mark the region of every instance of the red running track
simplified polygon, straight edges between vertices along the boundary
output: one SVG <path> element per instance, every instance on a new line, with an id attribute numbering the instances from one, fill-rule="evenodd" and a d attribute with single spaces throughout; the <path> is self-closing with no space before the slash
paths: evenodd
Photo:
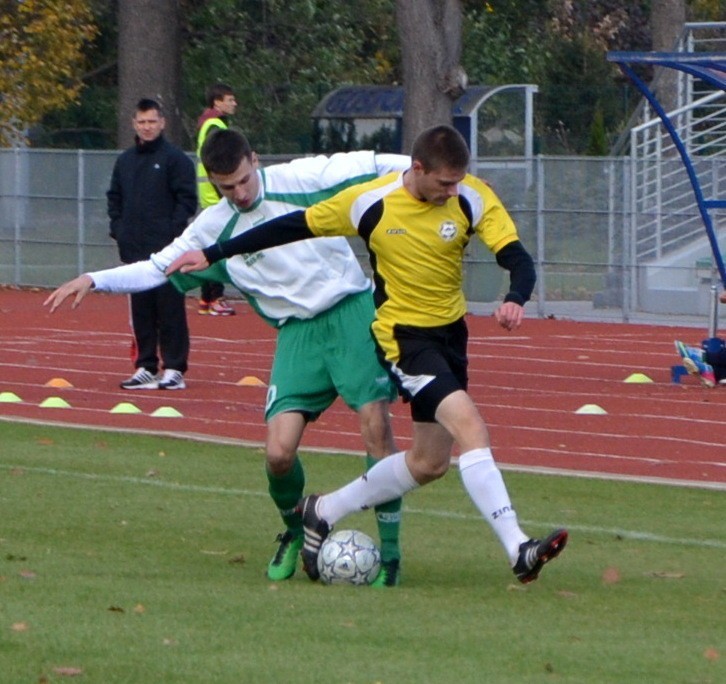
<path id="1" fill-rule="evenodd" d="M 679 363 L 673 347 L 674 338 L 697 344 L 705 332 L 694 328 L 528 319 L 517 333 L 502 332 L 490 317 L 470 316 L 470 389 L 490 428 L 495 457 L 503 467 L 684 483 L 726 489 L 726 388 L 704 389 L 688 375 L 678 384 L 671 382 L 670 366 Z M 0 418 L 153 432 L 259 445 L 264 442 L 263 409 L 266 387 L 237 384 L 247 376 L 267 383 L 276 334 L 243 303 L 237 303 L 238 315 L 229 318 L 198 316 L 194 300 L 188 300 L 192 347 L 186 391 L 122 391 L 117 384 L 133 372 L 129 357 L 128 303 L 125 296 L 93 294 L 74 312 L 66 305 L 52 316 L 41 306 L 48 292 L 0 288 L 0 393 L 14 392 L 22 402 L 0 402 Z M 306 430 L 303 448 L 361 452 L 357 415 L 338 402 Z M 410 425 L 407 408 L 400 401 L 392 408 L 394 428 L 400 447 L 410 444 Z M 110 412 L 120 402 L 133 402 L 143 413 L 131 415 Z M 151 416 L 158 408 L 171 406 L 183 414 L 181 418 Z M 605 409 L 606 415 L 581 415 L 576 410 L 591 403 Z M 47 397 L 61 397 L 71 408 L 40 407 Z M 651 378 L 652 383 L 629 383 L 624 380 L 638 372 Z M 53 388 L 45 384 L 60 377 L 73 387 Z"/>

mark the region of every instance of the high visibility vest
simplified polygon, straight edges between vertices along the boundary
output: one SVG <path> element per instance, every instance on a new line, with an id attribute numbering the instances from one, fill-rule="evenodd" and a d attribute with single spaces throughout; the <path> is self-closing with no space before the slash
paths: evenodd
<path id="1" fill-rule="evenodd" d="M 223 129 L 229 128 L 222 119 L 214 117 L 206 120 L 203 124 L 198 133 L 197 142 L 197 164 L 196 166 L 199 202 L 202 209 L 206 208 L 215 204 L 219 201 L 220 196 L 214 185 L 209 181 L 206 170 L 201 161 L 201 150 L 204 142 L 211 128 L 215 127 Z"/>

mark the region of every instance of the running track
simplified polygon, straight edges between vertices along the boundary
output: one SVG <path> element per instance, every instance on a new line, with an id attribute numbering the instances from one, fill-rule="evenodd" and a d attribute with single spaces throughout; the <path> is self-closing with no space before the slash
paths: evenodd
<path id="1" fill-rule="evenodd" d="M 692 328 L 529 319 L 516 334 L 499 330 L 491 317 L 470 316 L 470 390 L 489 424 L 496 459 L 503 468 L 670 482 L 726 490 L 726 388 L 707 390 L 687 375 L 679 384 L 671 382 L 670 367 L 678 362 L 673 349 L 674 338 L 697 344 L 705 332 Z M 197 316 L 193 298 L 188 300 L 192 348 L 186 391 L 121 391 L 117 382 L 134 372 L 129 360 L 128 306 L 126 297 L 93 293 L 73 312 L 67 305 L 51 316 L 41 305 L 48 292 L 0 288 L 0 393 L 15 393 L 21 402 L 0 402 L 0 419 L 142 431 L 257 445 L 264 442 L 263 408 L 266 386 L 238 385 L 245 376 L 266 383 L 274 346 L 274 332 L 242 303 L 237 304 L 238 315 L 227 319 Z M 357 416 L 339 401 L 306 431 L 303 448 L 360 452 Z M 407 409 L 400 402 L 392 408 L 394 429 L 400 447 L 411 443 Z M 133 402 L 143 413 L 131 415 L 110 412 L 121 402 Z M 575 412 L 588 403 L 604 408 L 606 415 L 583 415 Z M 157 417 L 150 415 L 160 407 L 174 407 L 183 417 Z M 61 397 L 71 408 L 40 407 L 48 397 Z M 636 372 L 647 375 L 653 383 L 628 383 L 624 380 Z M 53 388 L 45 384 L 60 377 L 73 387 Z"/>

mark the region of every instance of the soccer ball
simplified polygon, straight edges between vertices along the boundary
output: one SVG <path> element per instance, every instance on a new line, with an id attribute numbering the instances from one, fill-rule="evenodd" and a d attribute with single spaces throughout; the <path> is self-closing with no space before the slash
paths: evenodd
<path id="1" fill-rule="evenodd" d="M 321 546 L 318 558 L 318 567 L 321 581 L 325 584 L 344 584 L 363 585 L 370 584 L 377 576 L 380 570 L 381 559 L 379 550 L 372 538 L 363 532 L 355 530 L 339 530 L 328 536 Z"/>

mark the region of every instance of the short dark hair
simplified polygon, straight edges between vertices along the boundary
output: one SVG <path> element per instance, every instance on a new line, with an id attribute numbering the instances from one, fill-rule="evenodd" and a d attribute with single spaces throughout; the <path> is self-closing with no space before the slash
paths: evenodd
<path id="1" fill-rule="evenodd" d="M 137 103 L 135 109 L 136 112 L 146 112 L 150 110 L 156 110 L 160 116 L 164 116 L 162 108 L 158 101 L 150 98 L 141 98 Z"/>
<path id="2" fill-rule="evenodd" d="M 215 83 L 207 88 L 205 93 L 206 105 L 211 108 L 214 106 L 214 101 L 221 100 L 228 95 L 235 95 L 231 87 L 222 83 Z"/>
<path id="3" fill-rule="evenodd" d="M 252 149 L 246 137 L 237 131 L 230 129 L 215 129 L 207 138 L 202 147 L 201 154 L 202 164 L 208 173 L 216 173 L 222 175 L 227 175 L 236 171 L 243 159 L 252 159 Z"/>
<path id="4" fill-rule="evenodd" d="M 411 156 L 422 164 L 425 173 L 445 167 L 455 169 L 467 169 L 470 161 L 470 153 L 466 142 L 462 135 L 454 128 L 448 125 L 439 125 L 427 129 L 417 136 L 413 144 Z"/>

